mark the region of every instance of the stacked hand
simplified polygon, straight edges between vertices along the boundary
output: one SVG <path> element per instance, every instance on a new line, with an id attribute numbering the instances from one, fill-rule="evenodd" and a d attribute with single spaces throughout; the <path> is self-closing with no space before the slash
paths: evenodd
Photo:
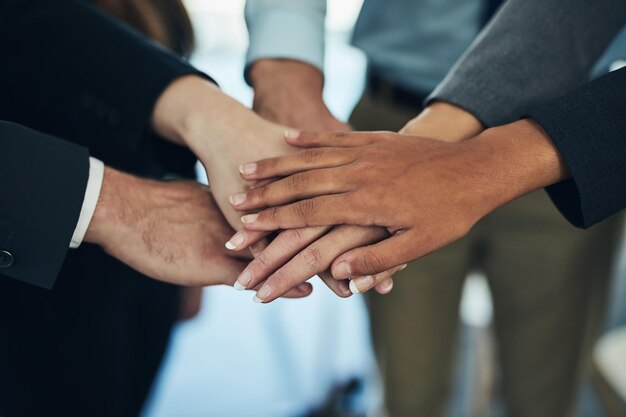
<path id="1" fill-rule="evenodd" d="M 255 187 L 239 197 L 235 207 L 242 211 L 267 208 L 259 213 L 242 216 L 245 228 L 254 232 L 345 224 L 385 227 L 392 236 L 378 243 L 347 251 L 332 262 L 332 274 L 338 279 L 375 274 L 426 255 L 465 235 L 478 220 L 499 206 L 544 185 L 556 182 L 566 176 L 558 153 L 541 128 L 532 121 L 524 120 L 496 130 L 488 130 L 473 140 L 456 143 L 386 132 L 368 133 L 287 133 L 286 142 L 307 149 L 298 153 L 245 164 L 242 175 L 248 181 L 279 180 Z M 530 147 L 534 152 L 520 152 Z"/>

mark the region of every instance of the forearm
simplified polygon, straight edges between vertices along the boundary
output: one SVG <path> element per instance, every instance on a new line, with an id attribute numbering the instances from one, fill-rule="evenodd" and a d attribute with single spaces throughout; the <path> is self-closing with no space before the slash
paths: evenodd
<path id="1" fill-rule="evenodd" d="M 513 121 L 525 114 L 533 105 L 555 98 L 587 80 L 591 67 L 626 20 L 626 3 L 620 0 L 509 0 L 451 70 L 446 78 L 433 93 L 429 100 L 441 100 L 453 103 L 468 110 L 487 126 L 495 126 Z"/>
<path id="2" fill-rule="evenodd" d="M 3 2 L 3 9 L 0 18 L 0 36 L 3 40 L 3 63 L 0 67 L 0 82 L 5 92 L 4 99 L 11 98 L 10 109 L 12 118 L 30 126 L 56 135 L 88 147 L 97 158 L 112 148 L 125 157 L 134 156 L 143 143 L 155 102 L 164 89 L 174 80 L 184 75 L 200 73 L 174 55 L 148 41 L 137 33 L 83 1 L 63 0 L 52 2 L 41 0 L 8 0 Z"/>
<path id="3" fill-rule="evenodd" d="M 514 123 L 486 130 L 475 138 L 462 144 L 468 153 L 465 160 L 469 168 L 473 162 L 478 174 L 474 173 L 468 175 L 479 175 L 475 183 L 475 192 L 483 193 L 481 200 L 486 202 L 482 214 L 485 215 L 498 207 L 533 191 L 562 181 L 569 177 L 569 171 L 562 157 L 553 142 L 540 125 L 531 119 L 524 119 Z"/>

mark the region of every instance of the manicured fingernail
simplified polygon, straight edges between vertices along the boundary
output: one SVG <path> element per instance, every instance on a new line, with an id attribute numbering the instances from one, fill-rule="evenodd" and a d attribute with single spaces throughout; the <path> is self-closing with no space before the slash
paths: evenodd
<path id="1" fill-rule="evenodd" d="M 335 278 L 340 279 L 346 279 L 351 277 L 351 269 L 350 265 L 346 262 L 340 262 L 335 269 Z"/>
<path id="2" fill-rule="evenodd" d="M 405 269 L 406 267 L 407 269 L 408 264 L 403 264 L 399 269 L 400 271 Z"/>
<path id="3" fill-rule="evenodd" d="M 349 284 L 348 281 L 339 281 L 338 286 L 339 290 L 341 291 L 343 295 L 348 296 L 353 294 L 352 292 Z"/>
<path id="4" fill-rule="evenodd" d="M 393 289 L 393 284 L 394 286 L 393 280 L 390 279 L 382 283 L 382 285 L 380 289 L 383 294 L 387 294 L 388 293 Z"/>
<path id="5" fill-rule="evenodd" d="M 228 198 L 231 204 L 236 206 L 241 204 L 245 202 L 247 197 L 247 193 L 240 193 L 232 195 Z"/>
<path id="6" fill-rule="evenodd" d="M 366 277 L 361 277 L 354 279 L 350 281 L 350 288 L 353 294 L 358 294 L 366 291 L 370 289 L 374 284 L 374 276 L 364 276 Z"/>
<path id="7" fill-rule="evenodd" d="M 271 288 L 270 286 L 266 284 L 257 292 L 253 300 L 254 302 L 258 303 L 262 303 L 269 296 L 271 292 Z"/>
<path id="8" fill-rule="evenodd" d="M 238 290 L 243 290 L 247 288 L 250 283 L 252 279 L 252 275 L 250 271 L 246 270 L 242 272 L 242 273 L 238 278 L 235 284 L 234 283 L 234 288 Z"/>
<path id="9" fill-rule="evenodd" d="M 236 281 L 233 286 L 235 290 L 242 291 L 246 289 L 246 287 L 242 285 L 237 281 Z"/>
<path id="10" fill-rule="evenodd" d="M 250 215 L 245 215 L 241 217 L 241 219 L 242 223 L 247 224 L 253 223 L 257 220 L 258 216 L 258 214 L 248 214 Z"/>
<path id="11" fill-rule="evenodd" d="M 291 130 L 286 130 L 284 133 L 284 137 L 288 139 L 296 139 L 300 136 L 300 132 L 299 131 Z"/>
<path id="12" fill-rule="evenodd" d="M 225 245 L 226 248 L 230 250 L 234 250 L 235 249 L 239 246 L 244 243 L 245 239 L 245 234 L 242 232 L 237 232 Z"/>
<path id="13" fill-rule="evenodd" d="M 240 173 L 243 174 L 250 175 L 255 173 L 257 168 L 257 164 L 255 163 L 248 163 L 240 166 L 239 169 Z"/>

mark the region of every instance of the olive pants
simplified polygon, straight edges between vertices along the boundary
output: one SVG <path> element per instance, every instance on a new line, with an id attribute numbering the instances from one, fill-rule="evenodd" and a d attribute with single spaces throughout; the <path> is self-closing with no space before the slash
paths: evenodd
<path id="1" fill-rule="evenodd" d="M 459 304 L 464 281 L 470 269 L 479 269 L 486 274 L 494 302 L 494 324 L 503 397 L 508 416 L 535 417 L 554 417 L 570 415 L 578 383 L 588 363 L 589 349 L 600 328 L 607 284 L 621 229 L 621 216 L 615 216 L 585 231 L 575 229 L 558 212 L 541 189 L 500 208 L 478 223 L 468 236 L 440 251 L 415 262 L 396 276 L 394 290 L 387 296 L 373 295 L 368 299 L 374 342 L 384 379 L 387 408 L 391 417 L 434 417 L 442 415 L 450 393 L 459 316 Z M 419 106 L 400 105 L 385 97 L 373 96 L 366 92 L 354 111 L 350 122 L 356 130 L 398 130 L 421 110 Z"/>

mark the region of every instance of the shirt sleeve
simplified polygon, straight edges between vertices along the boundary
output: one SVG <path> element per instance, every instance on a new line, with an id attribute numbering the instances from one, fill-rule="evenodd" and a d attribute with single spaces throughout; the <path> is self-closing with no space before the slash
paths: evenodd
<path id="1" fill-rule="evenodd" d="M 529 115 L 541 125 L 551 138 L 572 175 L 570 179 L 547 188 L 548 193 L 557 207 L 568 220 L 576 226 L 586 228 L 626 207 L 626 116 L 626 68 L 608 74 L 562 97 L 531 109 Z"/>
<path id="2" fill-rule="evenodd" d="M 81 245 L 94 213 L 97 205 L 102 185 L 104 174 L 104 164 L 96 158 L 90 157 L 89 162 L 89 176 L 81 209 L 77 224 L 71 239 L 70 248 L 75 249 Z"/>
<path id="3" fill-rule="evenodd" d="M 509 0 L 502 8 L 453 67 L 444 80 L 427 99 L 427 103 L 438 100 L 452 103 L 470 112 L 488 127 L 512 122 L 527 112 L 532 106 L 557 97 L 587 81 L 592 67 L 613 38 L 626 22 L 626 2 L 622 0 Z"/>
<path id="4" fill-rule="evenodd" d="M 301 61 L 310 64 L 323 71 L 325 22 L 327 4 L 325 0 L 247 0 L 245 10 L 245 15 L 249 33 L 250 43 L 247 51 L 245 77 L 249 84 L 248 71 L 251 64 L 260 59 L 267 58 L 289 59 Z"/>

